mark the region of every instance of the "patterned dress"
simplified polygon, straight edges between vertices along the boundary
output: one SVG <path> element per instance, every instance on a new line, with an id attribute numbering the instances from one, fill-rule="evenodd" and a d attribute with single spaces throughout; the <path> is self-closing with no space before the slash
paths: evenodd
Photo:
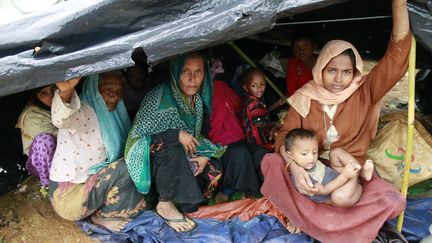
<path id="1" fill-rule="evenodd" d="M 271 144 L 269 138 L 270 132 L 268 128 L 261 127 L 262 125 L 270 121 L 269 117 L 269 113 L 264 102 L 260 99 L 250 95 L 246 97 L 245 104 L 243 110 L 243 123 L 246 137 L 248 142 L 259 145 L 269 150 L 272 150 Z"/>

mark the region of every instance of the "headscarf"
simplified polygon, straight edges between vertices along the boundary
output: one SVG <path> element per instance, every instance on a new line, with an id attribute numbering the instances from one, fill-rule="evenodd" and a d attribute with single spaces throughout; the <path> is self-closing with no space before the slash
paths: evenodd
<path id="1" fill-rule="evenodd" d="M 206 64 L 205 69 L 205 76 L 200 89 L 195 96 L 195 107 L 192 106 L 179 87 L 180 78 L 187 56 L 183 55 L 171 61 L 170 71 L 171 81 L 160 85 L 151 90 L 144 98 L 136 117 L 132 128 L 129 134 L 125 150 L 125 158 L 131 177 L 140 193 L 148 193 L 151 184 L 150 167 L 150 155 L 151 135 L 157 134 L 165 131 L 169 129 L 180 129 L 187 132 L 195 137 L 199 141 L 200 145 L 196 146 L 198 156 L 212 157 L 217 158 L 221 157 L 225 150 L 223 147 L 212 144 L 211 142 L 200 134 L 203 121 L 204 110 L 209 114 L 211 113 L 212 91 L 212 82 L 210 70 Z"/>
<path id="2" fill-rule="evenodd" d="M 99 75 L 93 75 L 88 77 L 87 77 L 83 84 L 83 88 L 80 97 L 81 101 L 84 102 L 94 109 L 98 119 L 103 141 L 105 146 L 107 160 L 90 168 L 90 173 L 95 173 L 110 163 L 122 157 L 127 137 L 131 124 L 126 108 L 122 100 L 117 105 L 116 109 L 110 112 L 105 102 L 99 92 L 99 84 L 100 80 Z"/>
<path id="3" fill-rule="evenodd" d="M 328 105 L 340 104 L 350 97 L 362 84 L 364 82 L 363 75 L 363 62 L 360 55 L 354 46 L 348 42 L 341 40 L 332 40 L 325 45 L 318 56 L 317 61 L 312 71 L 313 75 L 313 80 L 310 81 L 301 88 L 296 91 L 292 96 L 288 98 L 288 101 L 293 108 L 304 118 L 309 114 L 311 100 L 316 100 L 323 104 Z M 347 49 L 351 49 L 354 53 L 356 62 L 355 72 L 354 77 L 350 85 L 340 92 L 333 93 L 324 88 L 323 83 L 322 72 L 325 67 L 330 61 L 333 58 L 337 56 Z"/>

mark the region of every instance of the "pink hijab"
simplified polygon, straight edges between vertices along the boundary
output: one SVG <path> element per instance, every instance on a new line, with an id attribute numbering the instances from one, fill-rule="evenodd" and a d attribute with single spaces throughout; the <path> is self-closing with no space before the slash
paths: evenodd
<path id="1" fill-rule="evenodd" d="M 321 51 L 316 63 L 312 71 L 313 75 L 313 80 L 310 81 L 288 98 L 288 101 L 293 108 L 304 118 L 309 114 L 311 100 L 316 100 L 323 104 L 330 105 L 339 104 L 343 102 L 347 99 L 361 86 L 364 81 L 363 76 L 363 62 L 358 52 L 354 46 L 348 42 L 341 40 L 332 40 L 325 45 Z M 331 59 L 337 56 L 347 49 L 352 49 L 355 55 L 356 63 L 356 71 L 352 82 L 347 88 L 337 93 L 332 93 L 323 87 L 322 71 Z"/>

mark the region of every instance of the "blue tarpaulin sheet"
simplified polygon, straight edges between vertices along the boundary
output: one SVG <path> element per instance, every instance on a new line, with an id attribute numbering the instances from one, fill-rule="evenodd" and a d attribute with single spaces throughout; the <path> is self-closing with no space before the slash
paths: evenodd
<path id="1" fill-rule="evenodd" d="M 152 211 L 145 211 L 127 225 L 123 231 L 118 233 L 114 233 L 104 228 L 92 224 L 87 221 L 79 221 L 78 224 L 84 231 L 92 237 L 104 242 L 170 242 L 280 242 L 311 243 L 315 240 L 306 234 L 290 234 L 280 222 L 276 218 L 265 215 L 258 216 L 249 221 L 243 222 L 237 218 L 223 222 L 212 219 L 194 219 L 197 223 L 197 228 L 190 232 L 186 233 L 176 233 L 159 217 Z M 408 241 L 418 241 L 424 238 L 430 234 L 428 227 L 432 224 L 432 198 L 423 198 L 419 199 L 407 199 L 407 205 L 402 232 Z M 389 221 L 395 228 L 397 219 Z"/>
<path id="2" fill-rule="evenodd" d="M 404 216 L 404 221 L 402 231 L 402 233 L 408 241 L 418 241 L 424 238 L 430 234 L 429 227 L 432 223 L 432 198 L 422 198 L 418 199 L 407 199 L 407 205 Z M 390 221 L 391 224 L 396 227 L 397 218 Z"/>
<path id="3" fill-rule="evenodd" d="M 265 215 L 261 215 L 245 222 L 241 221 L 237 218 L 223 222 L 212 219 L 193 219 L 197 222 L 197 226 L 193 231 L 185 233 L 177 233 L 168 226 L 164 222 L 160 217 L 156 216 L 154 212 L 150 211 L 145 211 L 127 225 L 123 231 L 119 233 L 114 233 L 85 221 L 79 221 L 78 223 L 81 228 L 92 237 L 103 242 L 132 242 L 136 243 L 141 242 L 235 242 L 263 242 L 274 243 L 278 242 L 295 243 L 311 243 L 315 240 L 305 234 L 290 234 L 280 222 L 276 218 Z"/>

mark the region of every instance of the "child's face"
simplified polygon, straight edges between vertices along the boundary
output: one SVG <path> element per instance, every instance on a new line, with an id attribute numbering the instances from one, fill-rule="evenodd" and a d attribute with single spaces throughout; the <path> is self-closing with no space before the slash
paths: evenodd
<path id="1" fill-rule="evenodd" d="M 263 76 L 259 74 L 255 74 L 251 77 L 253 78 L 245 85 L 243 85 L 243 89 L 250 95 L 260 98 L 262 97 L 265 91 L 266 85 L 266 83 Z"/>
<path id="2" fill-rule="evenodd" d="M 306 39 L 302 39 L 295 41 L 293 44 L 293 50 L 294 56 L 301 60 L 301 61 L 306 62 L 310 60 L 312 60 L 313 56 L 314 44 L 309 41 Z"/>
<path id="3" fill-rule="evenodd" d="M 287 151 L 290 158 L 294 160 L 298 165 L 306 169 L 311 169 L 315 166 L 318 159 L 318 141 L 315 139 L 297 139 L 294 143 L 290 150 L 291 151 Z"/>
<path id="4" fill-rule="evenodd" d="M 39 100 L 41 102 L 46 105 L 46 106 L 51 107 L 54 94 L 55 86 L 51 85 L 41 89 L 38 93 L 37 91 L 36 96 Z"/>

